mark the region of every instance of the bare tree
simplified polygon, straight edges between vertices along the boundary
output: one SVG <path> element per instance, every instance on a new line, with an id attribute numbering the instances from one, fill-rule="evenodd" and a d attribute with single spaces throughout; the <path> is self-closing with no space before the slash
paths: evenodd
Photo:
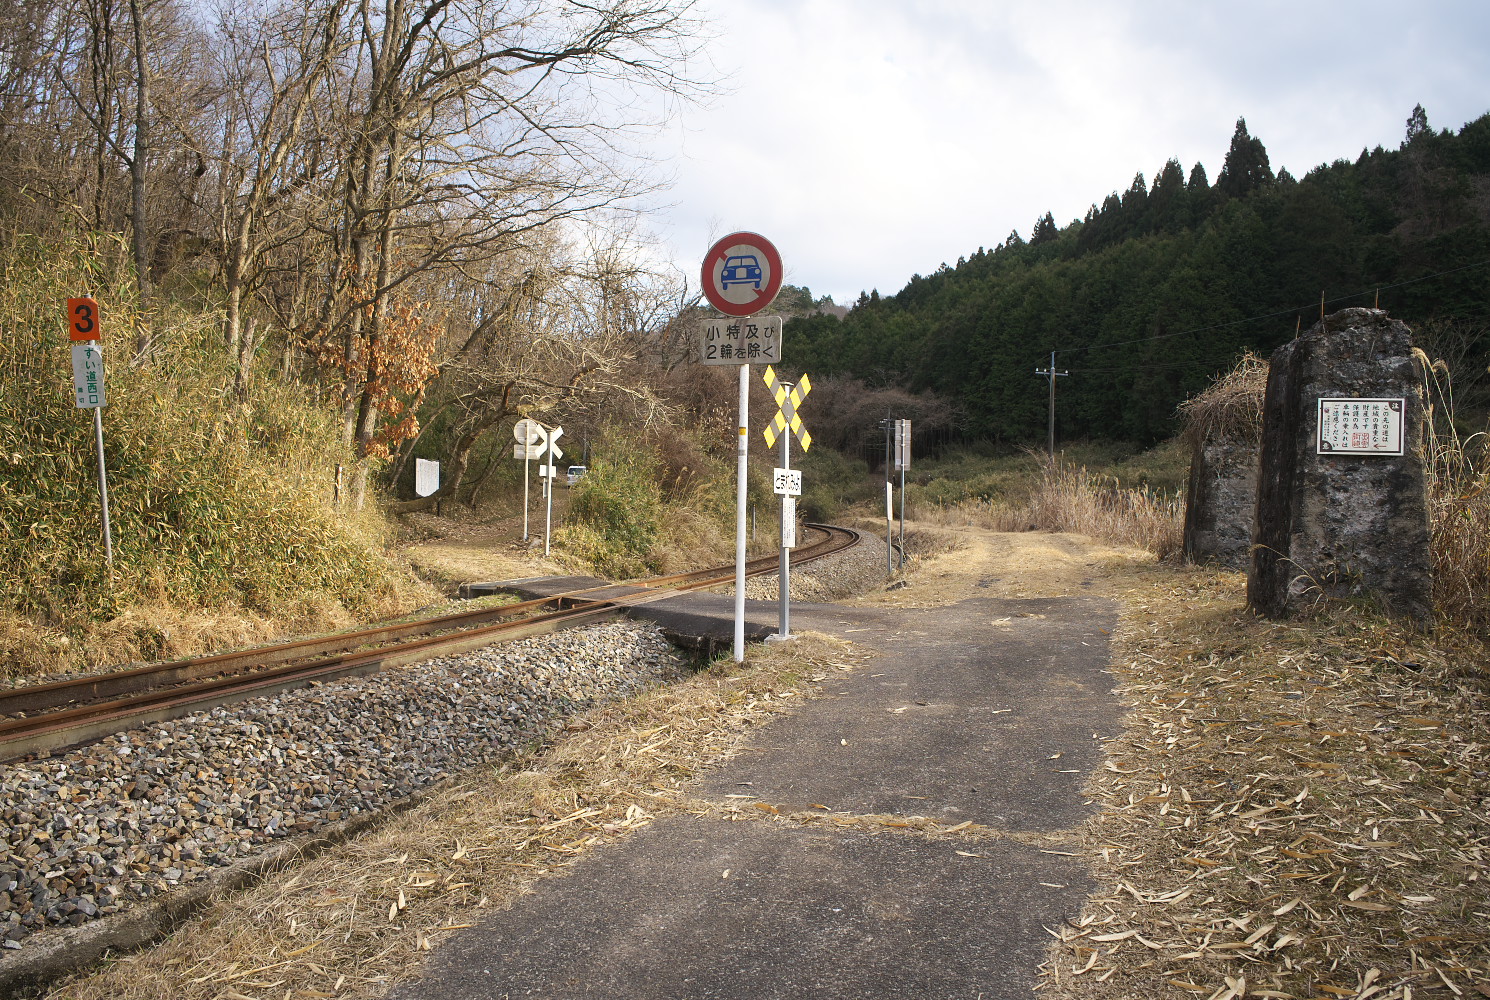
<path id="1" fill-rule="evenodd" d="M 396 512 L 418 511 L 457 494 L 481 437 L 519 415 L 548 421 L 595 420 L 601 415 L 646 425 L 668 410 L 650 384 L 657 368 L 643 350 L 656 339 L 655 325 L 667 322 L 664 306 L 676 292 L 667 279 L 641 270 L 625 240 L 592 241 L 564 248 L 547 239 L 527 253 L 524 267 L 507 270 L 505 286 L 492 279 L 472 289 L 469 315 L 480 317 L 460 331 L 441 367 L 440 397 L 426 414 L 428 420 L 442 415 L 449 423 L 441 489 L 436 495 L 394 506 Z M 402 453 L 399 469 L 413 452 L 409 446 Z"/>
<path id="2" fill-rule="evenodd" d="M 323 293 L 315 310 L 294 323 L 312 354 L 338 358 L 348 438 L 366 458 L 377 435 L 381 381 L 375 375 L 389 318 L 397 308 L 427 312 L 432 298 L 424 290 L 482 280 L 490 263 L 520 252 L 524 240 L 541 229 L 615 205 L 642 190 L 637 178 L 615 164 L 620 136 L 637 123 L 605 116 L 593 91 L 600 81 L 684 91 L 691 85 L 674 71 L 692 44 L 687 0 L 621 0 L 561 7 L 532 2 L 515 7 L 471 0 L 360 1 L 350 13 L 356 36 L 334 90 L 344 97 L 335 111 L 341 143 L 318 227 L 325 240 L 319 279 Z"/>
<path id="3" fill-rule="evenodd" d="M 302 192 L 325 180 L 329 170 L 326 142 L 320 135 L 308 134 L 318 108 L 324 114 L 329 105 L 334 66 L 350 47 L 344 31 L 349 0 L 319 0 L 310 4 L 288 2 L 254 17 L 235 5 L 220 9 L 215 28 L 223 96 L 220 108 L 221 146 L 218 155 L 217 237 L 219 241 L 225 297 L 223 340 L 235 362 L 235 389 L 240 399 L 245 396 L 247 373 L 260 339 L 244 333 L 245 300 L 257 291 L 264 279 L 263 257 L 271 248 L 310 237 L 295 201 Z"/>

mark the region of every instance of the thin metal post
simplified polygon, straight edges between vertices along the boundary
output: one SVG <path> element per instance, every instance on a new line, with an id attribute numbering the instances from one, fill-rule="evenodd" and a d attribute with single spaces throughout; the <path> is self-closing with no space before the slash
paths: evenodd
<path id="1" fill-rule="evenodd" d="M 787 512 L 789 497 L 784 493 L 781 498 L 780 517 L 780 549 L 778 598 L 779 604 L 779 615 L 778 638 L 785 639 L 790 637 L 790 549 L 786 543 L 788 535 Z M 789 426 L 782 434 L 781 443 L 783 469 L 790 470 L 790 447 L 791 429 Z M 789 394 L 792 388 L 791 383 L 782 383 L 782 389 Z"/>
<path id="2" fill-rule="evenodd" d="M 93 409 L 97 454 L 98 475 L 102 510 L 102 521 L 105 550 L 106 564 L 112 569 L 113 555 L 111 523 L 107 485 L 101 414 L 101 408 L 96 406 Z"/>
<path id="3" fill-rule="evenodd" d="M 524 503 L 523 526 L 523 541 L 527 542 L 529 538 L 529 497 L 530 493 L 529 478 L 530 455 L 528 450 L 531 446 L 524 443 Z"/>
<path id="4" fill-rule="evenodd" d="M 900 530 L 899 535 L 900 549 L 898 565 L 903 570 L 905 562 L 905 548 L 904 544 L 905 532 L 905 469 L 903 465 L 900 470 Z"/>
<path id="5" fill-rule="evenodd" d="M 741 364 L 739 368 L 738 432 L 737 449 L 737 502 L 734 641 L 733 648 L 734 662 L 743 664 L 745 657 L 744 622 L 745 610 L 745 578 L 747 485 L 749 364 Z"/>
<path id="6" fill-rule="evenodd" d="M 551 528 L 554 482 L 554 478 L 551 474 L 547 474 L 543 477 L 547 485 L 547 499 L 544 552 L 546 558 L 550 553 Z M 551 453 L 546 460 L 546 472 L 553 469 L 553 459 Z"/>
<path id="7" fill-rule="evenodd" d="M 892 575 L 894 571 L 893 550 L 893 488 L 892 455 L 893 421 L 888 415 L 882 422 L 886 429 L 885 473 L 886 507 L 887 576 Z"/>

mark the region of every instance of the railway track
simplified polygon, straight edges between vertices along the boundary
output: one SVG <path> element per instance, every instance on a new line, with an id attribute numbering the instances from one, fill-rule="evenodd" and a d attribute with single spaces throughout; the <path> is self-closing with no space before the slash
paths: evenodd
<path id="1" fill-rule="evenodd" d="M 118 731 L 317 682 L 366 673 L 603 620 L 627 607 L 648 603 L 678 593 L 734 582 L 733 565 L 580 590 L 511 604 L 187 660 L 174 661 L 0 692 L 0 761 L 10 761 L 94 740 Z M 798 565 L 839 552 L 860 540 L 858 532 L 836 526 L 808 524 L 815 540 L 793 551 L 793 563 Z M 747 561 L 747 577 L 777 571 L 779 555 Z"/>

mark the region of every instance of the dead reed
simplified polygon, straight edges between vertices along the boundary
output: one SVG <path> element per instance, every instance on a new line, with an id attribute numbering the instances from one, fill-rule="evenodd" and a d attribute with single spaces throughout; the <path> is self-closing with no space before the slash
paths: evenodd
<path id="1" fill-rule="evenodd" d="M 1424 368 L 1429 394 L 1429 423 L 1425 444 L 1435 602 L 1442 618 L 1490 634 L 1490 432 L 1482 431 L 1464 437 L 1457 427 L 1453 389 L 1446 364 L 1417 353 Z"/>

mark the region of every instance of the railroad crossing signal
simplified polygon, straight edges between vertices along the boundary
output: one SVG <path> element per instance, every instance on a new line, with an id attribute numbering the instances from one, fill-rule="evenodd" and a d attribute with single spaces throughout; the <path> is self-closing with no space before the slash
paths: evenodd
<path id="1" fill-rule="evenodd" d="M 803 424 L 797 410 L 811 390 L 810 378 L 804 373 L 799 383 L 788 392 L 777 378 L 773 367 L 768 365 L 763 378 L 779 408 L 773 420 L 766 425 L 763 432 L 768 448 L 773 447 L 778 437 L 789 428 L 798 438 L 804 452 L 810 449 L 812 437 Z"/>

